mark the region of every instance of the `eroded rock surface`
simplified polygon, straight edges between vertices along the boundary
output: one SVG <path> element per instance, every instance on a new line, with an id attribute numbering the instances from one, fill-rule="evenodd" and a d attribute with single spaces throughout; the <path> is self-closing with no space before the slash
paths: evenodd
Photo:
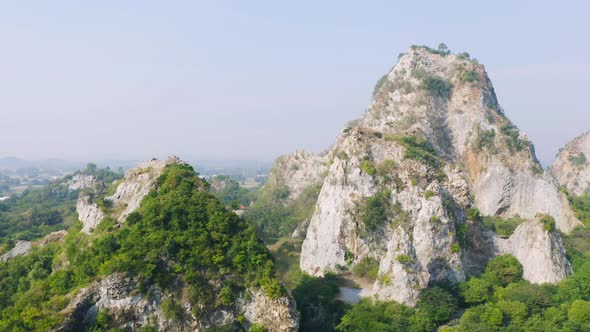
<path id="1" fill-rule="evenodd" d="M 545 283 L 557 283 L 572 273 L 571 266 L 566 257 L 566 253 L 559 235 L 555 230 L 545 230 L 543 224 L 537 221 L 530 221 L 520 224 L 514 232 L 508 239 L 504 239 L 497 237 L 495 239 L 499 254 L 510 254 L 517 258 L 523 267 L 523 278 L 532 283 L 540 284 Z"/>
<path id="2" fill-rule="evenodd" d="M 94 196 L 85 194 L 81 194 L 78 198 L 76 209 L 78 215 L 78 219 L 82 222 L 83 228 L 82 226 L 81 232 L 88 234 L 97 227 L 104 218 L 104 214 L 97 204 L 94 200 Z"/>
<path id="3" fill-rule="evenodd" d="M 206 311 L 199 318 L 193 314 L 189 302 L 182 302 L 182 297 L 175 294 L 166 293 L 156 286 L 152 286 L 148 291 L 149 296 L 139 293 L 139 284 L 136 279 L 119 274 L 112 274 L 79 291 L 62 312 L 69 319 L 57 330 L 64 332 L 82 330 L 86 327 L 91 326 L 100 311 L 106 310 L 109 314 L 111 327 L 126 328 L 136 331 L 145 326 L 152 326 L 161 331 L 205 331 L 211 328 L 230 324 L 240 316 L 244 316 L 246 325 L 261 324 L 270 332 L 296 332 L 299 325 L 299 316 L 293 299 L 289 296 L 272 300 L 259 290 L 250 292 L 248 302 L 242 298 L 237 299 L 236 304 L 225 309 Z M 180 320 L 170 319 L 162 310 L 162 301 L 177 301 L 182 316 Z"/>
<path id="4" fill-rule="evenodd" d="M 590 158 L 590 131 L 577 137 L 566 145 L 558 154 L 553 164 L 550 169 L 550 171 L 561 185 L 565 186 L 570 193 L 577 196 L 590 192 L 590 161 L 587 159 Z"/>
<path id="5" fill-rule="evenodd" d="M 329 167 L 303 244 L 300 266 L 305 272 L 320 276 L 330 271 L 337 272 L 351 267 L 369 256 L 379 261 L 379 275 L 371 291 L 378 298 L 414 305 L 421 289 L 436 281 L 460 282 L 468 275 L 482 269 L 487 261 L 499 252 L 494 249 L 494 241 L 485 236 L 484 229 L 468 219 L 466 210 L 476 207 L 485 215 L 533 219 L 539 212 L 553 216 L 559 229 L 567 233 L 579 224 L 553 177 L 543 171 L 535 155 L 532 143 L 505 116 L 496 99 L 495 92 L 483 66 L 465 57 L 436 54 L 419 47 L 409 49 L 387 76 L 362 118 L 343 130 L 327 155 Z M 548 238 L 545 246 L 540 246 L 541 240 L 527 239 L 529 244 L 536 243 L 532 258 L 523 262 L 528 272 L 524 276 L 534 282 L 541 280 L 531 274 L 545 270 L 547 282 L 557 282 L 570 273 L 564 257 L 550 258 L 564 250 L 556 232 Z M 368 233 L 366 222 L 367 204 L 374 204 L 377 196 L 387 206 L 385 216 Z M 525 236 L 521 232 L 538 230 L 523 225 L 515 238 Z M 518 259 L 524 259 L 524 251 L 513 249 Z M 508 250 L 504 242 L 502 252 Z"/>

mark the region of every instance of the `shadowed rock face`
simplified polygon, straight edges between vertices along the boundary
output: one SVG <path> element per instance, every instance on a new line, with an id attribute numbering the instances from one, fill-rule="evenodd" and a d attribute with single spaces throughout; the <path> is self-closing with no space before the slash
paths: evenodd
<path id="1" fill-rule="evenodd" d="M 565 147 L 561 149 L 550 169 L 551 174 L 556 178 L 560 185 L 565 186 L 569 193 L 578 196 L 590 192 L 590 158 L 590 131 L 570 141 Z"/>
<path id="2" fill-rule="evenodd" d="M 514 216 L 532 220 L 539 212 L 553 216 L 559 229 L 569 233 L 578 223 L 552 176 L 544 173 L 536 158 L 533 145 L 503 114 L 483 66 L 459 56 L 435 54 L 424 48 L 410 48 L 387 76 L 362 118 L 343 130 L 327 154 L 327 173 L 303 245 L 300 265 L 303 270 L 314 275 L 322 275 L 329 271 L 338 271 L 370 257 L 380 260 L 379 277 L 370 291 L 379 298 L 414 305 L 421 289 L 436 281 L 460 282 L 470 273 L 479 269 L 498 252 L 494 247 L 494 240 L 467 218 L 467 208 L 476 207 L 485 215 Z M 549 282 L 557 282 L 570 272 L 568 260 L 560 256 L 552 262 L 544 261 L 549 255 L 563 250 L 558 233 L 551 235 L 550 246 L 539 245 L 538 261 L 524 265 L 534 267 L 531 271 L 547 269 Z M 386 207 L 377 226 L 367 232 L 365 221 L 367 200 L 382 196 L 380 204 Z M 291 158 L 288 163 L 281 159 L 275 166 L 275 172 L 288 174 L 286 167 L 297 169 L 296 163 Z M 528 239 L 528 243 L 546 243 L 547 237 Z M 467 243 L 465 233 L 470 233 L 473 241 Z"/>

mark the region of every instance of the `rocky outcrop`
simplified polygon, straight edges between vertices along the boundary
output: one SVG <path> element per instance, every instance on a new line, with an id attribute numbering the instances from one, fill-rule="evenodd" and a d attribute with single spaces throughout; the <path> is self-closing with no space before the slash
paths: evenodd
<path id="1" fill-rule="evenodd" d="M 40 245 L 38 246 L 43 246 L 47 245 L 51 243 L 56 243 L 63 242 L 67 234 L 67 230 L 59 230 L 61 231 L 57 231 L 50 233 L 43 238 L 34 244 Z"/>
<path id="2" fill-rule="evenodd" d="M 193 314 L 189 302 L 182 302 L 182 297 L 164 292 L 157 286 L 151 286 L 146 295 L 139 292 L 139 285 L 136 279 L 119 274 L 112 274 L 79 291 L 61 313 L 68 318 L 58 330 L 62 332 L 83 330 L 84 328 L 92 325 L 100 311 L 108 311 L 111 326 L 136 331 L 145 326 L 152 326 L 161 331 L 205 331 L 213 327 L 225 326 L 237 321 L 239 316 L 244 316 L 244 325 L 258 324 L 263 325 L 269 332 L 294 332 L 298 330 L 299 318 L 294 301 L 290 296 L 272 300 L 259 290 L 250 292 L 248 302 L 242 297 L 237 300 L 235 305 L 222 309 L 211 310 L 198 317 Z M 177 313 L 181 319 L 175 319 L 163 311 L 162 306 L 163 301 L 176 301 Z"/>
<path id="3" fill-rule="evenodd" d="M 78 173 L 73 175 L 71 179 L 67 181 L 65 185 L 66 185 L 69 191 L 72 191 L 88 189 L 96 189 L 102 185 L 94 176 L 90 175 L 86 175 L 81 173 Z"/>
<path id="4" fill-rule="evenodd" d="M 523 267 L 523 278 L 532 283 L 540 284 L 545 283 L 556 283 L 562 280 L 566 277 L 571 274 L 571 266 L 566 257 L 566 253 L 559 235 L 555 230 L 546 230 L 543 224 L 538 221 L 529 221 L 520 224 L 511 236 L 507 239 L 503 239 L 499 237 L 495 238 L 497 249 L 499 254 L 510 254 L 517 258 Z"/>
<path id="5" fill-rule="evenodd" d="M 269 331 L 285 332 L 294 331 L 298 331 L 299 327 L 299 316 L 294 299 L 290 296 L 285 296 L 275 300 L 271 299 L 261 290 L 249 291 L 249 301 L 245 302 L 242 298 L 238 302 L 238 311 L 242 312 L 247 321 L 262 325 Z"/>
<path id="6" fill-rule="evenodd" d="M 29 253 L 34 246 L 38 246 L 42 247 L 51 243 L 63 242 L 68 231 L 62 230 L 50 233 L 41 239 L 37 241 L 33 242 L 21 240 L 17 241 L 14 247 L 9 251 L 0 256 L 0 262 L 6 262 L 18 256 L 25 255 Z"/>
<path id="7" fill-rule="evenodd" d="M 32 247 L 32 243 L 28 241 L 24 241 L 21 240 L 17 241 L 14 247 L 9 251 L 0 256 L 0 262 L 5 262 L 19 256 L 27 254 L 31 249 Z"/>
<path id="8" fill-rule="evenodd" d="M 330 271 L 337 272 L 351 267 L 369 256 L 379 261 L 379 276 L 370 291 L 378 298 L 414 305 L 421 289 L 436 281 L 460 282 L 469 274 L 482 269 L 486 262 L 497 253 L 493 240 L 486 237 L 482 226 L 467 218 L 467 210 L 475 206 L 484 214 L 504 217 L 519 216 L 529 220 L 539 213 L 553 215 L 560 230 L 568 232 L 580 223 L 573 215 L 555 180 L 543 171 L 535 156 L 533 144 L 503 114 L 483 66 L 463 56 L 441 54 L 422 47 L 409 49 L 387 76 L 362 118 L 343 130 L 328 153 L 328 173 L 324 180 L 302 249 L 300 266 L 305 272 L 320 276 Z M 547 268 L 548 282 L 556 282 L 569 273 L 565 258 L 549 261 L 550 255 L 564 251 L 558 233 L 553 233 L 547 246 L 539 247 L 534 257 L 522 264 L 535 273 Z M 535 282 L 538 278 L 527 272 L 525 276 Z M 515 249 L 514 253 L 524 259 L 522 252 Z M 525 225 L 515 236 L 528 229 Z M 503 253 L 508 244 L 501 244 Z"/>
<path id="9" fill-rule="evenodd" d="M 82 226 L 81 232 L 88 234 L 97 227 L 100 222 L 104 219 L 104 214 L 94 200 L 93 196 L 85 194 L 81 194 L 78 198 L 76 209 L 78 215 L 78 219 L 82 222 L 83 228 Z"/>
<path id="10" fill-rule="evenodd" d="M 155 159 L 145 162 L 134 168 L 127 171 L 123 180 L 118 186 L 115 193 L 111 196 L 106 197 L 106 200 L 110 201 L 118 221 L 123 222 L 127 216 L 138 208 L 143 199 L 151 190 L 155 188 L 157 179 L 163 172 L 167 164 L 182 162 L 176 157 L 170 157 L 166 162 Z"/>
<path id="11" fill-rule="evenodd" d="M 322 188 L 302 249 L 301 268 L 308 273 L 320 276 L 329 271 L 336 271 L 355 264 L 368 256 L 380 260 L 379 277 L 369 292 L 381 299 L 394 300 L 407 304 L 414 304 L 420 290 L 433 281 L 442 280 L 462 281 L 465 277 L 459 252 L 452 249 L 453 244 L 457 242 L 455 221 L 451 215 L 462 218 L 460 209 L 456 211 L 453 205 L 468 204 L 468 185 L 457 170 L 448 165 L 441 169 L 432 168 L 415 161 L 404 159 L 404 147 L 395 141 L 376 136 L 377 132 L 353 127 L 342 137 L 331 154 L 334 158 Z M 384 195 L 386 209 L 390 211 L 377 230 L 372 231 L 364 230 L 363 210 L 367 200 L 378 195 Z M 437 179 L 438 171 L 449 175 L 443 180 Z"/>
<path id="12" fill-rule="evenodd" d="M 166 162 L 155 159 L 145 162 L 136 167 L 129 170 L 118 185 L 114 194 L 103 199 L 108 207 L 111 214 L 118 222 L 123 222 L 129 214 L 136 210 L 145 196 L 156 187 L 156 180 L 163 172 L 167 164 L 182 162 L 177 157 L 171 156 Z M 96 191 L 92 194 L 80 194 L 77 204 L 77 210 L 79 218 L 83 225 L 82 232 L 89 234 L 105 217 L 104 213 L 94 200 L 99 199 L 101 191 Z"/>
<path id="13" fill-rule="evenodd" d="M 569 193 L 578 196 L 586 193 L 590 193 L 590 161 L 586 158 L 590 158 L 590 131 L 577 137 L 560 150 L 556 157 L 556 159 L 550 168 L 550 172 L 556 178 L 560 185 L 565 186 Z"/>
<path id="14" fill-rule="evenodd" d="M 328 160 L 326 154 L 315 154 L 301 150 L 278 158 L 265 184 L 265 188 L 277 188 L 284 187 L 288 189 L 289 198 L 293 199 L 301 194 L 305 188 L 321 181 L 326 175 L 328 167 Z"/>

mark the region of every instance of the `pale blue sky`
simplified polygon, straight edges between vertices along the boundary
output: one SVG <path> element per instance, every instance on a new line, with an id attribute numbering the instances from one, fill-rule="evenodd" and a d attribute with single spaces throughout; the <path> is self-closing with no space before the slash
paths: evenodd
<path id="1" fill-rule="evenodd" d="M 321 1 L 68 1 L 0 1 L 0 138 L 0 154 L 32 159 L 51 157 L 81 160 L 110 158 L 141 159 L 174 153 L 189 159 L 270 159 L 298 148 L 320 151 L 329 146 L 345 122 L 361 115 L 368 103 L 374 82 L 394 64 L 397 55 L 412 44 L 436 45 L 443 40 L 453 51 L 467 51 L 485 65 L 494 83 L 500 101 L 510 118 L 534 140 L 540 159 L 550 161 L 560 145 L 590 127 L 590 111 L 586 101 L 590 84 L 589 6 L 583 1 Z"/>

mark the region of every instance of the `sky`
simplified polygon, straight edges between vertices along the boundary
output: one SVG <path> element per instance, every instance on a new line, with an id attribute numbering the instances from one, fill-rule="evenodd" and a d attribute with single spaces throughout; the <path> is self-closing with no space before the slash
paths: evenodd
<path id="1" fill-rule="evenodd" d="M 506 114 L 533 139 L 540 160 L 548 164 L 562 144 L 590 128 L 590 110 L 587 99 L 590 82 L 589 3 L 580 1 L 230 1 L 0 1 L 0 155 L 32 159 L 55 158 L 84 161 L 103 159 L 143 159 L 176 154 L 187 160 L 219 159 L 268 161 L 299 148 L 317 152 L 327 149 L 345 123 L 362 115 L 368 105 L 374 83 L 395 64 L 397 55 L 413 44 L 437 45 L 444 41 L 453 52 L 467 51 L 485 65 Z"/>

